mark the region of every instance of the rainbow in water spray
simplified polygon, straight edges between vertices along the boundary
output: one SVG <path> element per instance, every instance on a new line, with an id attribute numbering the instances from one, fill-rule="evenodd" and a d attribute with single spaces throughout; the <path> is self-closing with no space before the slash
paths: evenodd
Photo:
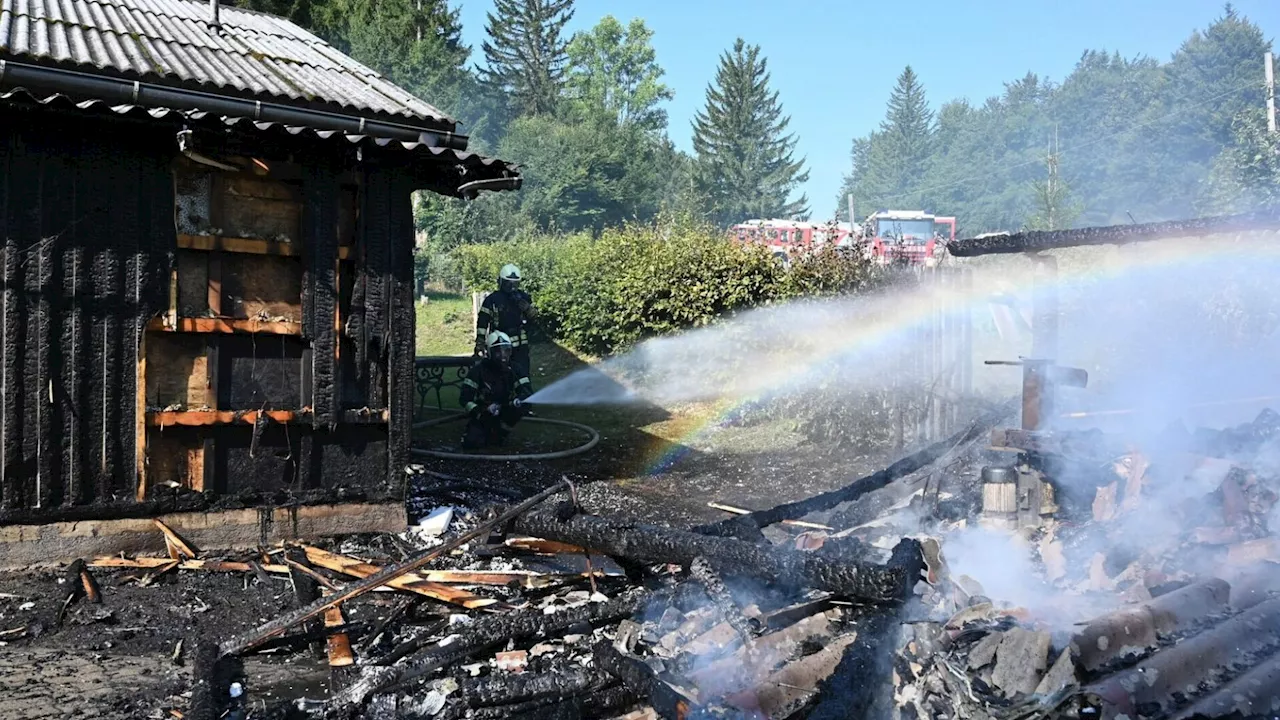
<path id="1" fill-rule="evenodd" d="M 756 379 L 755 388 L 785 386 L 788 378 L 816 372 L 829 364 L 860 356 L 869 358 L 908 339 L 939 316 L 940 306 L 949 317 L 972 317 L 972 313 L 988 308 L 993 300 L 993 293 L 936 288 L 931 296 L 909 295 L 899 298 L 869 298 L 883 303 L 875 317 L 844 328 L 803 356 L 795 358 L 795 364 Z M 1098 261 L 1086 264 L 1063 263 L 1051 288 L 1056 291 L 1091 291 L 1112 283 L 1137 283 L 1174 271 L 1204 271 L 1218 264 L 1225 268 L 1246 267 L 1256 271 L 1261 263 L 1280 265 L 1280 246 L 1238 242 L 1227 239 L 1208 241 L 1186 240 L 1146 243 L 1116 249 Z M 643 474 L 663 473 L 683 459 L 706 434 L 736 420 L 766 393 L 754 392 L 737 397 L 724 392 L 718 410 L 665 445 L 645 464 Z M 1005 293 L 1025 298 L 1035 291 L 1036 278 L 1030 272 L 1023 272 L 1000 278 Z M 645 399 L 645 392 L 637 392 L 631 399 Z M 769 313 L 777 309 L 763 309 L 754 312 Z M 715 331 L 715 327 L 692 332 Z"/>

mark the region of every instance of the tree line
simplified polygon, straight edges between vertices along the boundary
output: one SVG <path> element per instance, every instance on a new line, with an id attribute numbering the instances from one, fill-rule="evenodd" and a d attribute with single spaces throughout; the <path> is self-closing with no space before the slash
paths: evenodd
<path id="1" fill-rule="evenodd" d="M 673 144 L 664 103 L 672 97 L 645 21 L 605 17 L 589 30 L 568 34 L 574 0 L 495 0 L 478 53 L 462 41 L 460 14 L 445 0 L 236 0 L 236 4 L 290 18 L 462 122 L 474 150 L 519 163 L 526 182 L 520 193 L 486 194 L 469 204 L 424 193 L 418 200 L 417 219 L 435 254 L 466 243 L 603 229 L 668 213 L 724 226 L 751 217 L 809 217 L 809 200 L 797 190 L 809 178 L 760 47 L 739 39 L 722 53 L 693 124 L 693 153 L 684 153 Z M 1058 83 L 1029 72 L 981 103 L 953 99 L 934 107 L 913 67 L 901 72 L 879 128 L 852 141 L 850 168 L 837 197 L 840 219 L 847 219 L 846 198 L 852 194 L 859 217 L 881 208 L 920 209 L 958 217 L 961 233 L 1154 221 L 1244 210 L 1280 200 L 1280 141 L 1267 131 L 1262 57 L 1272 46 L 1259 27 L 1229 5 L 1205 29 L 1193 31 L 1167 62 L 1100 50 L 1084 51 L 1072 72 Z"/>
<path id="2" fill-rule="evenodd" d="M 851 168 L 838 195 L 842 217 L 849 194 L 859 215 L 882 208 L 921 209 L 958 217 L 961 232 L 1043 229 L 1167 220 L 1252 209 L 1280 199 L 1276 138 L 1266 130 L 1263 57 L 1272 48 L 1259 27 L 1229 5 L 1206 29 L 1193 32 L 1167 62 L 1097 50 L 1085 51 L 1069 76 L 1056 83 L 1032 73 L 1006 84 L 1003 93 L 977 105 L 961 99 L 945 102 L 935 112 L 928 101 L 923 81 L 909 65 L 899 76 L 880 127 L 852 142 Z"/>
<path id="3" fill-rule="evenodd" d="M 574 11 L 573 0 L 497 0 L 488 16 L 480 54 L 462 42 L 459 14 L 446 0 L 238 0 L 237 5 L 285 16 L 461 122 L 474 150 L 520 164 L 525 183 L 520 193 L 487 194 L 469 203 L 424 194 L 418 199 L 417 220 L 437 253 L 467 242 L 489 242 L 548 232 L 599 231 L 631 220 L 646 222 L 663 213 L 689 215 L 723 225 L 746 218 L 807 214 L 809 201 L 795 192 L 808 175 L 794 155 L 795 142 L 760 48 L 740 40 L 724 51 L 694 124 L 694 153 L 681 152 L 670 140 L 664 103 L 673 96 L 651 42 L 653 33 L 640 18 L 625 23 L 608 15 L 590 29 L 570 35 L 565 31 Z M 472 61 L 483 56 L 482 68 Z"/>

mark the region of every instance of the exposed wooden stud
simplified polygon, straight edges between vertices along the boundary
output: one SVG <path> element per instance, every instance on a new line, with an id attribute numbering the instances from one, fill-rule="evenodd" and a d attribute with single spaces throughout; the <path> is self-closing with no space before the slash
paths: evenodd
<path id="1" fill-rule="evenodd" d="M 197 333 L 238 333 L 300 336 L 302 332 L 302 323 L 287 321 L 262 321 L 254 319 L 229 318 L 225 317 L 199 318 L 181 317 L 176 319 L 176 323 L 170 324 L 163 318 L 154 318 L 148 325 L 149 330 L 164 332 Z"/>
<path id="2" fill-rule="evenodd" d="M 553 555 L 562 553 L 567 554 L 583 554 L 584 548 L 577 546 L 538 538 L 520 537 L 509 537 L 504 542 L 504 546 L 542 554 Z"/>
<path id="3" fill-rule="evenodd" d="M 295 410 L 272 410 L 266 411 L 246 410 L 240 411 L 224 410 L 172 411 L 156 411 L 146 413 L 146 424 L 155 427 L 185 426 L 194 427 L 224 425 L 243 423 L 249 425 L 255 425 L 259 412 L 265 412 L 272 422 L 282 424 L 310 422 L 311 409 Z M 389 411 L 385 409 L 378 410 L 344 410 L 342 422 L 350 424 L 382 424 L 388 421 Z"/>
<path id="4" fill-rule="evenodd" d="M 249 425 L 255 424 L 260 411 L 233 411 L 203 410 L 201 411 L 169 411 L 151 412 L 147 414 L 147 421 L 150 425 L 159 427 L 178 426 L 188 426 L 192 427 L 243 423 Z M 310 413 L 303 411 L 264 411 L 273 422 L 280 423 L 298 422 Z"/>
<path id="5" fill-rule="evenodd" d="M 161 521 L 157 519 L 152 521 L 158 529 L 163 533 L 167 543 L 169 544 L 187 559 L 198 559 L 198 552 L 176 533 Z"/>
<path id="6" fill-rule="evenodd" d="M 298 244 L 250 238 L 240 238 L 216 236 L 179 234 L 177 238 L 177 245 L 180 249 L 230 252 L 237 253 L 296 257 L 301 255 L 301 249 Z M 339 246 L 338 257 L 346 260 L 350 252 L 350 246 Z"/>
<path id="7" fill-rule="evenodd" d="M 85 596 L 90 603 L 99 604 L 102 602 L 102 591 L 96 579 L 84 564 L 80 562 L 78 570 L 78 579 Z"/>
<path id="8" fill-rule="evenodd" d="M 202 439 L 198 446 L 186 448 L 186 459 L 187 471 L 185 475 L 189 489 L 195 492 L 204 492 L 207 487 L 214 487 L 210 475 L 212 471 L 212 454 L 209 449 L 213 438 L 206 437 Z"/>
<path id="9" fill-rule="evenodd" d="M 154 557 L 126 558 L 110 556 L 98 558 L 88 564 L 89 567 L 110 568 L 147 569 L 165 566 L 171 563 L 173 559 Z M 202 560 L 186 560 L 178 564 L 179 570 L 197 570 L 227 572 L 250 572 L 252 568 L 247 562 Z M 276 574 L 288 574 L 288 566 L 275 564 L 260 565 L 266 572 Z"/>
<path id="10" fill-rule="evenodd" d="M 146 347 L 146 329 L 140 335 L 136 367 L 135 402 L 135 452 L 136 486 L 135 498 L 137 502 L 145 502 L 148 491 L 147 466 L 147 418 Z"/>
<path id="11" fill-rule="evenodd" d="M 835 529 L 830 526 L 804 521 L 786 519 L 779 522 L 780 524 L 811 529 L 830 531 Z M 707 502 L 708 507 L 730 513 L 736 515 L 749 515 L 753 511 L 712 501 Z"/>
<path id="12" fill-rule="evenodd" d="M 472 609 L 498 604 L 496 600 L 480 597 L 466 591 L 425 580 L 422 576 L 414 573 L 408 573 L 387 582 L 387 587 L 414 592 L 434 599 Z M 320 567 L 362 579 L 379 573 L 383 568 L 353 558 L 332 553 L 310 546 L 304 546 L 308 561 Z"/>
<path id="13" fill-rule="evenodd" d="M 334 606 L 327 609 L 324 614 L 324 625 L 328 634 L 326 645 L 328 664 L 332 667 L 343 667 L 355 664 L 355 659 L 348 635 L 340 630 L 345 624 L 345 620 L 339 606 Z"/>
<path id="14" fill-rule="evenodd" d="M 283 557 L 285 563 L 291 569 L 309 577 L 330 590 L 339 590 L 338 586 L 332 581 L 305 564 L 291 559 L 286 553 Z"/>
<path id="15" fill-rule="evenodd" d="M 169 304 L 167 314 L 170 324 L 176 324 L 176 319 L 178 315 L 179 297 L 179 278 L 176 263 L 170 274 L 169 299 Z"/>

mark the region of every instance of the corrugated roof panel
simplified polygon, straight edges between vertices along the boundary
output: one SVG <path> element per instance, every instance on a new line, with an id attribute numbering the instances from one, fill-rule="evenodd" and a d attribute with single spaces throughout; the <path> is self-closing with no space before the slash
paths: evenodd
<path id="1" fill-rule="evenodd" d="M 253 94 L 264 99 L 320 102 L 355 109 L 450 124 L 454 121 L 429 104 L 419 100 L 287 20 L 224 5 L 220 11 L 221 34 L 209 28 L 209 6 L 201 0 L 0 0 L 0 58 L 42 60 L 86 66 L 102 71 L 149 76 Z"/>
<path id="2" fill-rule="evenodd" d="M 380 146 L 386 146 L 393 143 L 407 151 L 459 166 L 461 170 L 484 168 L 488 177 L 510 177 L 518 175 L 519 167 L 504 161 L 470 152 L 412 142 L 393 141 L 388 139 L 301 127 L 281 125 L 277 123 L 256 121 L 250 118 L 217 116 L 201 111 L 184 112 L 180 115 L 192 122 L 217 122 L 229 127 L 251 127 L 261 132 L 283 131 L 294 135 L 305 132 L 323 139 L 345 140 L 353 144 L 367 143 Z M 0 100 L 18 100 L 50 106 L 61 104 L 91 112 L 105 108 L 118 115 L 145 115 L 159 119 L 180 111 L 163 108 L 147 108 L 126 104 L 113 105 L 108 108 L 105 102 L 94 100 L 75 102 L 61 94 L 34 92 L 20 88 L 0 90 Z"/>

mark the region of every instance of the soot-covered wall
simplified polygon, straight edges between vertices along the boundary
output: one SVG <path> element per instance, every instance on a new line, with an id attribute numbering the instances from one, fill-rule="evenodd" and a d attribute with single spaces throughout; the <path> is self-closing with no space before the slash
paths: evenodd
<path id="1" fill-rule="evenodd" d="M 357 161 L 353 150 L 314 138 L 282 151 L 278 136 L 269 145 L 300 167 L 300 328 L 286 337 L 240 334 L 207 335 L 194 326 L 157 332 L 163 320 L 183 314 L 175 290 L 187 245 L 179 246 L 174 165 L 179 161 L 175 125 L 0 105 L 0 524 L 136 515 L 184 508 L 401 496 L 411 427 L 413 342 L 411 180 L 391 159 L 383 164 Z M 173 388 L 158 387 L 150 372 L 177 356 L 162 348 L 192 346 L 210 369 L 202 387 L 205 416 L 165 413 L 156 396 Z M 238 413 L 254 409 L 287 410 L 291 416 L 255 427 L 242 416 L 190 422 L 189 417 L 211 417 L 210 408 Z M 223 285 L 228 297 L 236 296 L 237 262 L 247 258 L 223 251 Z M 340 226 L 351 227 L 339 260 Z M 253 138 L 238 138 L 242 148 L 256 142 Z"/>

